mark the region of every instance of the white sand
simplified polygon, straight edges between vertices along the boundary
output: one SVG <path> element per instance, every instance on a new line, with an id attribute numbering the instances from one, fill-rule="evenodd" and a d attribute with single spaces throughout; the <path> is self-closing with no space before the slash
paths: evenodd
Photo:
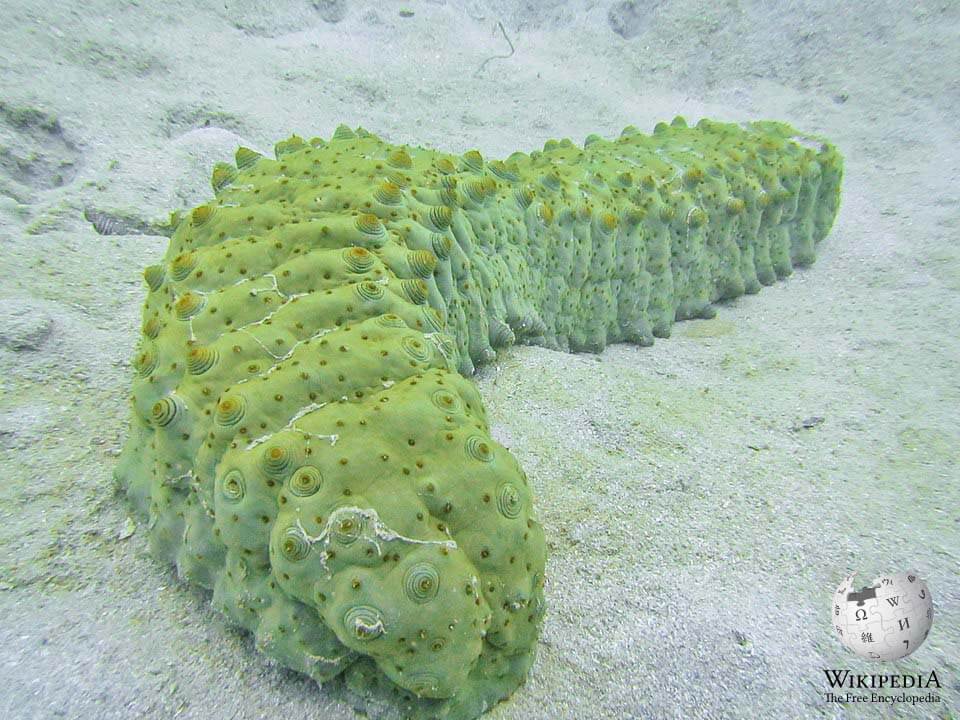
<path id="1" fill-rule="evenodd" d="M 685 323 L 651 349 L 615 345 L 597 357 L 514 347 L 478 377 L 498 438 L 512 449 L 531 476 L 550 545 L 547 616 L 537 663 L 527 684 L 489 718 L 949 717 L 960 709 L 960 450 L 960 213 L 960 84 L 960 10 L 956 2 L 828 2 L 637 2 L 629 41 L 612 32 L 605 2 L 347 2 L 343 20 L 329 24 L 307 0 L 46 3 L 6 0 L 0 7 L 0 452 L 0 712 L 4 718 L 355 718 L 349 698 L 274 666 L 209 608 L 206 593 L 184 586 L 148 555 L 143 530 L 130 534 L 125 506 L 112 490 L 110 472 L 126 430 L 129 363 L 139 325 L 142 267 L 160 257 L 167 239 L 150 234 L 98 235 L 83 212 L 116 231 L 137 231 L 209 196 L 209 168 L 243 143 L 265 150 L 290 133 L 329 135 L 339 122 L 362 126 L 388 139 L 493 156 L 537 148 L 549 137 L 615 136 L 626 123 L 646 128 L 677 113 L 731 120 L 782 119 L 832 139 L 847 158 L 841 215 L 812 269 L 723 308 L 716 320 Z M 830 594 L 850 569 L 869 577 L 914 566 L 931 585 L 937 613 L 929 639 L 914 656 L 893 665 L 868 665 L 842 649 L 830 630 Z M 823 667 L 937 673 L 943 685 L 937 706 L 843 706 L 826 703 Z M 474 72 L 486 57 L 509 53 L 496 20 L 500 19 L 517 51 Z M 60 126 L 12 110 L 30 106 L 57 117 Z"/>

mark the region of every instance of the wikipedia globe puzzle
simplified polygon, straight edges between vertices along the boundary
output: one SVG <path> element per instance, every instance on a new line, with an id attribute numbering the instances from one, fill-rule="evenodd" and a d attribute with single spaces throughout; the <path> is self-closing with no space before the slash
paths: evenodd
<path id="1" fill-rule="evenodd" d="M 833 605 L 833 618 L 834 628 L 842 643 L 856 654 L 866 659 L 888 661 L 900 659 L 914 652 L 924 641 L 932 624 L 933 612 L 932 599 L 928 586 L 914 570 L 878 577 L 868 586 L 855 591 L 853 582 L 856 572 L 847 577 L 835 593 Z"/>

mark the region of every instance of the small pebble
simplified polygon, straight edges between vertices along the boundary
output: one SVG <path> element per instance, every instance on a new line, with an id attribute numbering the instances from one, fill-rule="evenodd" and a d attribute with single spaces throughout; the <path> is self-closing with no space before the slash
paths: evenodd
<path id="1" fill-rule="evenodd" d="M 124 540 L 130 538 L 135 532 L 136 528 L 136 524 L 132 518 L 128 517 L 122 529 L 118 535 L 118 540 Z"/>
<path id="2" fill-rule="evenodd" d="M 36 305 L 28 301 L 20 300 L 13 300 L 2 304 L 0 311 L 0 346 L 16 351 L 35 351 L 39 349 L 50 335 L 53 327 L 53 321 L 51 317 Z"/>
<path id="3" fill-rule="evenodd" d="M 792 426 L 791 429 L 793 432 L 797 432 L 803 429 L 810 429 L 815 427 L 824 422 L 824 418 L 819 416 L 812 416 L 802 420 L 799 424 Z"/>

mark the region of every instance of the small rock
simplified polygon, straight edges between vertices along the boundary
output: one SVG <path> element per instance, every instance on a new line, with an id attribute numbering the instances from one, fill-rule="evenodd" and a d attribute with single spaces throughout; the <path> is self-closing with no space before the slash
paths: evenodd
<path id="1" fill-rule="evenodd" d="M 135 532 L 136 528 L 136 524 L 132 518 L 128 517 L 125 522 L 124 526 L 118 535 L 118 540 L 124 540 L 130 538 Z"/>
<path id="2" fill-rule="evenodd" d="M 796 424 L 790 428 L 794 432 L 799 432 L 800 430 L 813 428 L 824 422 L 824 417 L 818 416 L 811 416 L 804 419 L 798 424 Z"/>
<path id="3" fill-rule="evenodd" d="M 333 24 L 342 21 L 346 15 L 347 9 L 346 0 L 313 0 L 313 6 L 318 12 L 320 16 L 325 22 Z"/>
<path id="4" fill-rule="evenodd" d="M 655 1 L 624 0 L 613 5 L 608 12 L 608 23 L 613 32 L 626 39 L 632 38 L 642 33 L 649 23 L 650 16 L 655 10 L 659 3 Z"/>
<path id="5" fill-rule="evenodd" d="M 34 304 L 26 301 L 16 300 L 0 303 L 0 346 L 17 351 L 33 351 L 38 350 L 51 333 L 53 325 L 52 318 Z"/>

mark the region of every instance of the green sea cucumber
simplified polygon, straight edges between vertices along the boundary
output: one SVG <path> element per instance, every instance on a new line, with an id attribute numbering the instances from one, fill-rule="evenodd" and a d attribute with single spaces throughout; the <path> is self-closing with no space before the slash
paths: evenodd
<path id="1" fill-rule="evenodd" d="M 179 218 L 165 258 L 143 272 L 148 290 L 132 388 L 133 425 L 115 474 L 139 516 L 147 518 L 151 548 L 185 579 L 213 590 L 213 604 L 255 635 L 258 648 L 320 682 L 343 674 L 357 690 L 381 688 L 413 717 L 473 718 L 507 696 L 522 682 L 532 662 L 544 607 L 545 534 L 534 516 L 530 482 L 513 457 L 490 436 L 482 402 L 469 376 L 499 348 L 519 341 L 575 351 L 598 351 L 613 341 L 649 345 L 677 320 L 713 316 L 715 302 L 754 292 L 810 262 L 837 214 L 843 162 L 832 145 L 776 122 L 725 124 L 704 120 L 691 128 L 678 117 L 647 136 L 628 126 L 616 140 L 548 141 L 542 150 L 489 161 L 474 149 L 460 156 L 386 143 L 368 132 L 340 126 L 329 141 L 292 137 L 276 145 L 276 160 L 241 147 L 234 166 L 218 164 L 211 179 L 216 199 Z"/>

